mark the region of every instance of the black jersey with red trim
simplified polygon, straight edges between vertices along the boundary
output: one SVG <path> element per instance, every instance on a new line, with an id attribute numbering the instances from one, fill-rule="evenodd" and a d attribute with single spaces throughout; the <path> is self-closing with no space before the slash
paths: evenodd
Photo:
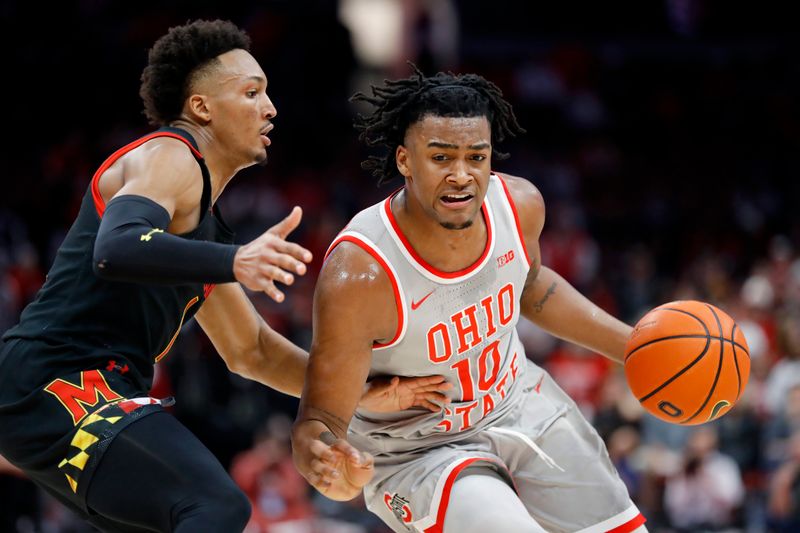
<path id="1" fill-rule="evenodd" d="M 217 206 L 211 207 L 210 174 L 193 138 L 185 131 L 174 128 L 162 128 L 123 147 L 110 156 L 98 169 L 84 197 L 77 217 L 58 251 L 45 283 L 32 303 L 25 308 L 17 325 L 4 334 L 3 339 L 9 345 L 0 361 L 0 382 L 12 372 L 15 388 L 23 390 L 75 371 L 116 366 L 148 390 L 151 384 L 154 364 L 169 352 L 183 324 L 197 312 L 213 287 L 199 282 L 177 285 L 159 285 L 103 280 L 93 272 L 93 250 L 105 204 L 98 190 L 98 179 L 117 159 L 149 140 L 160 137 L 171 137 L 183 141 L 191 151 L 203 173 L 202 218 L 195 230 L 178 236 L 187 239 L 232 243 L 234 234 L 223 222 Z"/>

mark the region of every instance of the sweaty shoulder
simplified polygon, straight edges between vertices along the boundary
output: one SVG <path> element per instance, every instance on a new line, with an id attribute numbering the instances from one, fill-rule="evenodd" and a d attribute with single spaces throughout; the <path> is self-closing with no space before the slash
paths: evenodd
<path id="1" fill-rule="evenodd" d="M 334 247 L 326 259 L 317 282 L 315 292 L 315 315 L 319 318 L 325 318 L 325 322 L 336 322 L 341 327 L 351 327 L 364 332 L 369 342 L 385 340 L 391 338 L 395 332 L 397 320 L 394 291 L 391 281 L 382 264 L 368 250 L 353 242 L 344 241 Z"/>
<path id="2" fill-rule="evenodd" d="M 527 179 L 510 175 L 497 173 L 505 183 L 518 215 L 521 227 L 526 240 L 538 239 L 543 227 L 545 219 L 545 206 L 543 197 L 537 187 Z"/>
<path id="3" fill-rule="evenodd" d="M 144 196 L 158 203 L 168 211 L 171 217 L 176 213 L 180 215 L 199 209 L 199 204 L 203 189 L 202 172 L 190 148 L 180 140 L 167 137 L 159 137 L 148 141 L 125 154 L 106 171 L 100 181 L 100 191 L 107 202 L 114 196 L 131 194 Z"/>
<path id="4" fill-rule="evenodd" d="M 141 179 L 150 181 L 157 180 L 160 185 L 176 190 L 183 190 L 186 186 L 197 182 L 197 178 L 201 177 L 201 170 L 190 148 L 183 142 L 177 139 L 169 137 L 159 137 L 145 143 L 130 152 L 125 159 L 125 174 L 126 182 Z"/>

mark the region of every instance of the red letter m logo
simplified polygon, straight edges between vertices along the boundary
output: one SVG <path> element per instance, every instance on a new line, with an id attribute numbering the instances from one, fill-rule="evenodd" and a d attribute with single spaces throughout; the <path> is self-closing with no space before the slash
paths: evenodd
<path id="1" fill-rule="evenodd" d="M 120 400 L 121 396 L 111 390 L 104 378 L 97 370 L 81 372 L 81 385 L 76 385 L 60 379 L 55 380 L 45 387 L 46 391 L 54 395 L 59 401 L 70 413 L 76 426 L 87 414 L 86 406 L 93 407 L 100 401 L 100 395 L 107 401 Z"/>

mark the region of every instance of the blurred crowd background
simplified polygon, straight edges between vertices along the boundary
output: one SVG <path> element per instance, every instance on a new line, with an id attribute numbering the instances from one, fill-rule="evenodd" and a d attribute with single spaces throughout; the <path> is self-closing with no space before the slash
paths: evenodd
<path id="1" fill-rule="evenodd" d="M 381 79 L 410 75 L 409 59 L 430 75 L 439 70 L 479 73 L 500 85 L 528 133 L 500 147 L 513 156 L 495 169 L 527 177 L 542 190 L 549 211 L 542 242 L 543 261 L 608 311 L 632 324 L 653 306 L 677 299 L 704 299 L 731 313 L 746 333 L 752 365 L 749 387 L 735 409 L 717 422 L 693 428 L 666 425 L 645 414 L 627 390 L 622 370 L 598 355 L 557 341 L 527 323 L 519 326 L 530 358 L 546 368 L 577 402 L 607 442 L 611 457 L 653 531 L 800 532 L 800 252 L 800 157 L 800 68 L 795 18 L 776 3 L 712 0 L 514 2 L 506 0 L 252 0 L 248 2 L 67 0 L 49 4 L 4 0 L 0 5 L 3 50 L 2 114 L 6 140 L 0 146 L 4 186 L 0 199 L 0 332 L 11 326 L 39 288 L 96 167 L 116 148 L 149 131 L 138 96 L 139 77 L 150 45 L 170 27 L 194 18 L 228 18 L 251 33 L 253 53 L 269 76 L 269 94 L 279 110 L 268 165 L 241 172 L 221 198 L 221 209 L 244 244 L 300 204 L 305 220 L 293 237 L 316 254 L 312 271 L 287 291 L 287 300 L 278 306 L 259 293 L 250 296 L 269 323 L 302 346 L 309 347 L 313 286 L 325 248 L 353 214 L 387 195 L 399 182 L 380 189 L 358 164 L 365 156 L 350 123 L 357 110 L 347 97 Z M 219 458 L 254 504 L 250 533 L 375 533 L 389 531 L 358 501 L 337 504 L 316 495 L 293 469 L 287 436 L 298 402 L 231 374 L 197 326 L 189 322 L 170 356 L 158 365 L 153 395 L 177 397 L 173 411 Z M 0 532 L 82 532 L 88 529 L 0 459 Z"/>

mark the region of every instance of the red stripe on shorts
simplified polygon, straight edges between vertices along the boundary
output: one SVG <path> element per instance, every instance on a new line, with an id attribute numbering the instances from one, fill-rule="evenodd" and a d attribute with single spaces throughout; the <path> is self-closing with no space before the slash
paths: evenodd
<path id="1" fill-rule="evenodd" d="M 640 513 L 630 520 L 621 525 L 607 531 L 607 533 L 629 533 L 633 531 L 637 528 L 642 525 L 646 522 L 646 518 Z"/>

